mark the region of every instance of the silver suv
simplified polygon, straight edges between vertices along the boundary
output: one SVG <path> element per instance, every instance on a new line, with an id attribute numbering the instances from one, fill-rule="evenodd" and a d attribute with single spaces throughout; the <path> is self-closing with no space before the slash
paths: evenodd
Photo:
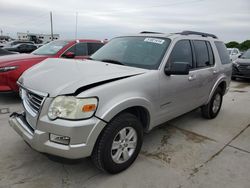
<path id="1" fill-rule="evenodd" d="M 119 37 L 113 39 L 85 61 L 61 59 L 48 59 L 25 72 L 18 81 L 20 88 L 20 93 L 25 111 L 21 114 L 13 113 L 9 120 L 10 125 L 20 134 L 27 143 L 36 150 L 41 152 L 72 159 L 81 158 L 91 156 L 95 165 L 99 168 L 110 173 L 117 173 L 129 167 L 134 161 L 140 151 L 143 140 L 143 133 L 147 132 L 156 126 L 192 110 L 200 107 L 203 117 L 210 119 L 215 118 L 220 111 L 223 95 L 227 92 L 230 82 L 232 65 L 225 45 L 212 34 L 188 31 L 170 34 L 143 32 L 139 34 Z"/>

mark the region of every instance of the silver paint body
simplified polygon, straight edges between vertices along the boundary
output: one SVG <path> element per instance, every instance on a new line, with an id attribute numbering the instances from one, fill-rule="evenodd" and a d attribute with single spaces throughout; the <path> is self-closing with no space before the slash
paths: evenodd
<path id="1" fill-rule="evenodd" d="M 25 122 L 21 122 L 19 118 L 14 116 L 9 120 L 11 126 L 35 149 L 39 151 L 68 158 L 80 158 L 90 156 L 97 139 L 99 135 L 108 122 L 119 113 L 128 108 L 138 106 L 145 108 L 148 111 L 150 119 L 146 131 L 150 130 L 156 126 L 203 105 L 208 103 L 218 85 L 224 80 L 228 89 L 230 81 L 232 68 L 232 64 L 222 65 L 214 41 L 218 40 L 208 37 L 175 35 L 150 35 L 148 34 L 144 36 L 155 37 L 165 37 L 171 39 L 171 43 L 166 52 L 161 64 L 157 70 L 150 70 L 87 60 L 83 61 L 62 59 L 48 59 L 25 72 L 19 80 L 24 88 L 47 94 L 40 113 L 35 116 L 30 115 L 29 111 L 29 107 L 25 107 L 26 119 L 29 118 L 30 126 L 34 129 L 34 133 L 29 133 L 25 128 Z M 169 56 L 176 42 L 183 39 L 210 41 L 213 51 L 216 64 L 212 67 L 203 68 L 190 71 L 189 75 L 175 75 L 167 76 L 164 72 L 164 68 L 167 62 Z M 51 121 L 47 115 L 49 106 L 54 97 L 61 95 L 70 94 L 74 93 L 79 88 L 94 83 L 102 81 L 127 76 L 132 76 L 126 78 L 107 83 L 84 91 L 76 96 L 80 98 L 96 96 L 99 100 L 98 107 L 94 117 L 87 120 L 73 121 L 58 119 Z M 63 145 L 51 142 L 49 139 L 49 133 L 71 137 L 70 145 Z"/>

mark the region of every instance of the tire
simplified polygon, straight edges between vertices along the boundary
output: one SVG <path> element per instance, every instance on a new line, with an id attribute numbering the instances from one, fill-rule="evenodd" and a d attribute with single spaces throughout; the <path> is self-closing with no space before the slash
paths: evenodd
<path id="1" fill-rule="evenodd" d="M 203 117 L 207 119 L 211 119 L 215 118 L 218 114 L 221 108 L 222 103 L 223 99 L 223 93 L 221 88 L 219 86 L 214 93 L 208 104 L 205 105 L 201 107 L 201 112 Z M 218 98 L 220 98 L 220 99 L 218 102 Z M 216 109 L 215 107 L 216 104 Z"/>
<path id="2" fill-rule="evenodd" d="M 118 173 L 126 169 L 134 162 L 138 155 L 140 151 L 142 145 L 143 139 L 143 130 L 142 125 L 138 118 L 132 114 L 128 113 L 121 113 L 110 121 L 99 137 L 96 143 L 91 157 L 93 162 L 96 166 L 98 168 L 109 173 L 113 174 Z M 128 133 L 132 133 L 130 135 L 131 138 L 128 140 L 127 138 L 129 137 Z M 132 138 L 131 135 L 136 135 Z M 123 137 L 125 133 L 126 137 Z M 119 145 L 118 149 L 116 147 Z"/>

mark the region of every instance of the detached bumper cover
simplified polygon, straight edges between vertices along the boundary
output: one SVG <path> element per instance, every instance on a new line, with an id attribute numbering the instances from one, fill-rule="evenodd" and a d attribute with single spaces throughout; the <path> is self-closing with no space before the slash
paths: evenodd
<path id="1" fill-rule="evenodd" d="M 25 115 L 23 114 L 22 114 L 12 113 L 9 119 L 9 123 L 12 128 L 34 149 L 40 152 L 54 155 L 66 158 L 73 159 L 77 159 L 86 157 L 91 155 L 95 142 L 98 136 L 105 124 L 103 121 L 97 121 L 97 123 L 93 125 L 93 127 L 89 133 L 88 139 L 86 143 L 74 144 L 65 145 L 56 143 L 49 140 L 49 135 L 50 133 L 39 130 L 38 129 L 34 130 L 32 128 L 27 122 L 25 119 Z M 74 127 L 71 128 L 74 129 Z"/>

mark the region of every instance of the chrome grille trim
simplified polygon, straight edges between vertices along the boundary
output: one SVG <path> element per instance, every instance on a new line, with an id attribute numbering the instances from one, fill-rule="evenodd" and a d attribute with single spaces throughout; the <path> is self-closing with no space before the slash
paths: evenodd
<path id="1" fill-rule="evenodd" d="M 24 87 L 20 86 L 20 95 L 23 101 L 23 104 L 26 110 L 34 117 L 36 117 L 40 112 L 42 106 L 45 99 L 48 95 L 40 92 L 37 92 L 33 90 L 28 89 Z"/>

